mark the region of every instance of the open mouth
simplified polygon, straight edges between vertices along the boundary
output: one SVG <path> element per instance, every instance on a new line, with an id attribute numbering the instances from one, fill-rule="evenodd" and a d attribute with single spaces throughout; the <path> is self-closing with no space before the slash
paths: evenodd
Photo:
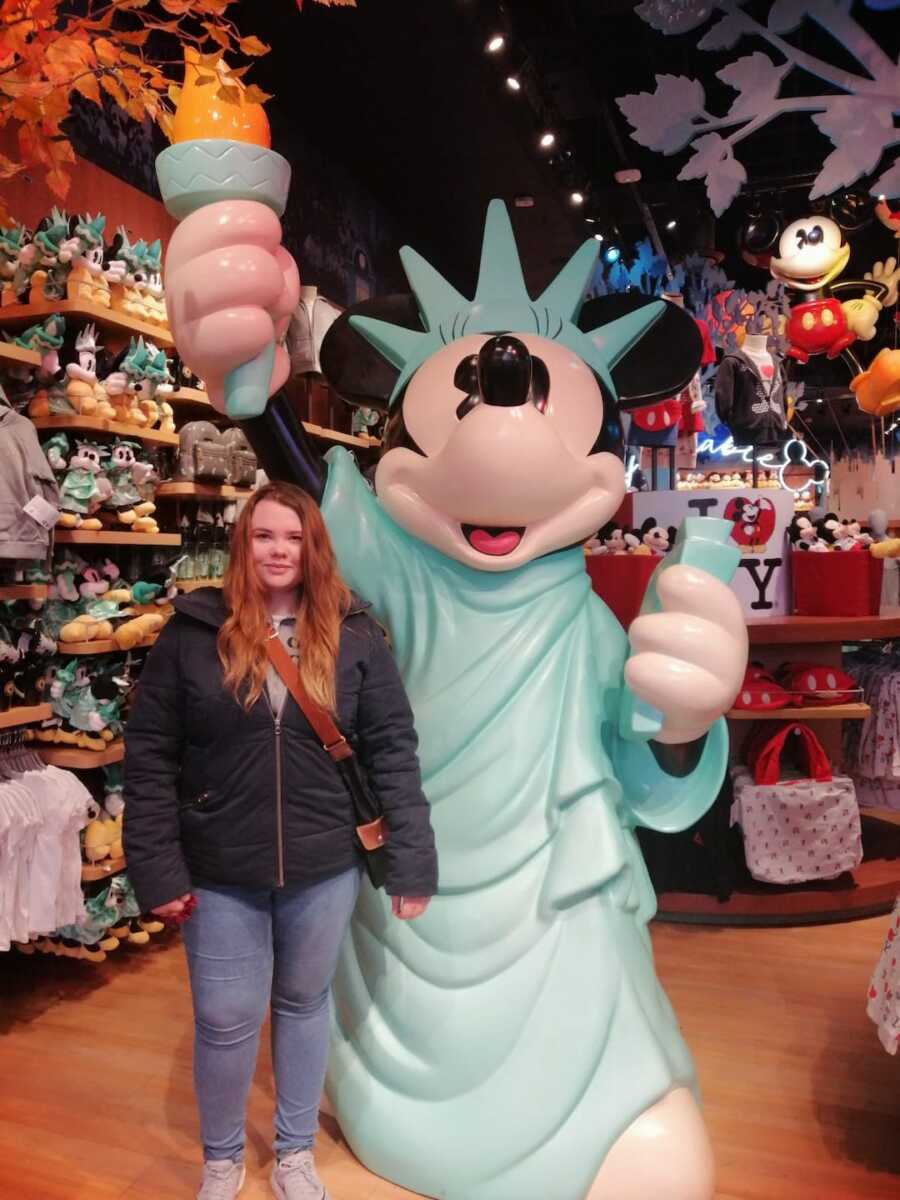
<path id="1" fill-rule="evenodd" d="M 480 553 L 495 556 L 504 556 L 513 552 L 521 542 L 526 527 L 500 527 L 462 524 L 462 531 L 469 544 Z"/>

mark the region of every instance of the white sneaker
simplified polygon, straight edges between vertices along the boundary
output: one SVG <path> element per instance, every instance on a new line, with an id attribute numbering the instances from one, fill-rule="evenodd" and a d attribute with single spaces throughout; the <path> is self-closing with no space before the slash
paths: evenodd
<path id="1" fill-rule="evenodd" d="M 315 1169 L 312 1151 L 294 1151 L 274 1166 L 271 1175 L 271 1185 L 274 1195 L 280 1200 L 329 1200 L 328 1195 Z"/>
<path id="2" fill-rule="evenodd" d="M 246 1171 L 244 1163 L 231 1160 L 204 1161 L 204 1173 L 201 1187 L 196 1200 L 234 1200 L 238 1195 L 245 1181 Z"/>

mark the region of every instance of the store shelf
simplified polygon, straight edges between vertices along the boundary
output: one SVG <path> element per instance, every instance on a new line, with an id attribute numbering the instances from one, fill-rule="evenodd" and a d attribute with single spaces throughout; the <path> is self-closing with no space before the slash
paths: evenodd
<path id="1" fill-rule="evenodd" d="M 105 419 L 75 415 L 71 416 L 33 417 L 32 422 L 39 431 L 70 430 L 76 432 L 98 433 L 139 440 L 147 444 L 177 447 L 179 443 L 178 435 L 163 432 L 157 429 L 147 430 L 143 428 Z"/>
<path id="2" fill-rule="evenodd" d="M 57 529 L 55 533 L 56 544 L 113 545 L 142 546 L 180 546 L 182 538 L 180 534 L 163 534 L 120 533 L 112 530 L 89 531 L 77 530 L 61 530 Z"/>
<path id="3" fill-rule="evenodd" d="M 892 609 L 879 616 L 855 617 L 818 617 L 786 616 L 770 618 L 752 618 L 747 621 L 750 645 L 791 645 L 803 643 L 839 643 L 870 639 L 890 638 L 900 636 L 900 610 Z"/>
<path id="4" fill-rule="evenodd" d="M 125 870 L 126 861 L 123 855 L 119 857 L 106 859 L 94 864 L 83 864 L 81 872 L 82 882 L 94 882 Z"/>
<path id="5" fill-rule="evenodd" d="M 303 426 L 304 430 L 313 437 L 332 443 L 366 449 L 378 449 L 382 443 L 377 439 L 368 440 L 349 434 L 329 429 L 304 421 Z"/>
<path id="6" fill-rule="evenodd" d="M 224 581 L 220 578 L 215 578 L 211 579 L 204 579 L 182 580 L 178 581 L 177 585 L 180 592 L 189 593 L 200 588 L 209 587 L 223 587 Z"/>
<path id="7" fill-rule="evenodd" d="M 214 408 L 206 392 L 199 389 L 187 388 L 183 388 L 168 395 L 164 399 L 173 404 L 198 405 L 210 408 Z"/>
<path id="8" fill-rule="evenodd" d="M 114 653 L 126 653 L 127 651 L 119 647 L 113 639 L 96 639 L 90 641 L 66 643 L 58 642 L 58 653 L 64 655 L 81 656 Z M 151 647 L 157 639 L 158 634 L 153 634 L 130 648 L 130 650 L 138 650 Z"/>
<path id="9" fill-rule="evenodd" d="M 70 769 L 89 769 L 114 764 L 122 761 L 124 757 L 124 740 L 111 742 L 104 750 L 93 750 L 43 743 L 34 743 L 33 747 L 47 764 Z"/>
<path id="10" fill-rule="evenodd" d="M 7 601 L 33 599 L 31 600 L 46 599 L 48 595 L 48 584 L 37 584 L 23 585 L 12 585 L 0 586 L 0 602 Z"/>
<path id="11" fill-rule="evenodd" d="M 55 313 L 59 313 L 69 317 L 80 317 L 87 321 L 92 321 L 101 329 L 132 335 L 142 335 L 159 347 L 174 347 L 174 341 L 168 329 L 137 320 L 119 312 L 81 300 L 48 300 L 26 305 L 13 305 L 0 309 L 0 327 L 10 329 L 23 327 L 34 324 Z"/>
<path id="12" fill-rule="evenodd" d="M 663 893 L 658 898 L 657 920 L 699 924 L 777 926 L 817 924 L 860 919 L 890 912 L 900 892 L 900 814 L 862 809 L 861 814 L 863 835 L 864 861 L 859 867 L 834 879 L 782 887 L 749 881 L 736 889 L 728 901 L 720 902 L 713 896 L 682 892 Z"/>
<path id="13" fill-rule="evenodd" d="M 247 487 L 237 487 L 225 484 L 200 483 L 176 481 L 168 481 L 158 485 L 155 490 L 155 499 L 166 498 L 229 500 L 244 498 L 248 498 L 253 495 L 254 489 Z"/>
<path id="14" fill-rule="evenodd" d="M 24 364 L 34 367 L 40 366 L 41 356 L 38 352 L 29 350 L 20 346 L 0 340 L 0 366 L 11 363 L 19 365 Z"/>
<path id="15" fill-rule="evenodd" d="M 36 723 L 52 717 L 52 709 L 50 704 L 38 704 L 40 705 L 14 708 L 0 713 L 0 729 L 3 729 Z"/>
<path id="16" fill-rule="evenodd" d="M 756 711 L 741 709 L 732 709 L 726 715 L 727 719 L 740 721 L 797 720 L 803 721 L 816 720 L 865 720 L 869 715 L 871 710 L 868 704 L 860 702 L 828 706 L 816 706 L 792 707 L 774 710 Z"/>

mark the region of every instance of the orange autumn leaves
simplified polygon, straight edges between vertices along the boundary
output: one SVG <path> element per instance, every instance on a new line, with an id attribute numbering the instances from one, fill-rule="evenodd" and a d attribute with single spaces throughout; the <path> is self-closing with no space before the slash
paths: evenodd
<path id="1" fill-rule="evenodd" d="M 259 88 L 242 81 L 252 64 L 227 68 L 221 60 L 253 59 L 266 54 L 270 48 L 255 35 L 244 36 L 226 13 L 236 0 L 89 0 L 85 16 L 68 16 L 63 0 L 0 0 L 0 126 L 11 124 L 16 129 L 18 152 L 15 160 L 0 154 L 0 183 L 25 169 L 42 169 L 51 192 L 63 201 L 69 191 L 74 153 L 61 124 L 69 114 L 73 92 L 100 106 L 104 92 L 135 121 L 153 120 L 169 135 L 181 80 L 181 47 L 192 46 L 197 52 L 201 83 L 215 88 L 220 100 L 233 99 L 237 93 L 255 104 L 269 98 Z M 154 58 L 146 48 L 152 32 L 171 35 L 154 41 L 154 51 L 166 57 Z M 0 225 L 11 222 L 0 189 Z M 355 6 L 355 0 L 311 0 L 315 3 Z"/>

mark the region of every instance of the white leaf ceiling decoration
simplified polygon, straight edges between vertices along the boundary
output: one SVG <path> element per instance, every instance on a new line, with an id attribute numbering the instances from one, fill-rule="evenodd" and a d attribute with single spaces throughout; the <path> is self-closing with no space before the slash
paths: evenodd
<path id="1" fill-rule="evenodd" d="M 747 14 L 738 0 L 644 0 L 635 10 L 648 24 L 665 35 L 688 33 L 715 16 L 715 21 L 697 44 L 701 50 L 728 50 L 747 35 L 766 42 L 775 57 L 758 50 L 740 57 L 716 73 L 737 95 L 726 113 L 708 113 L 702 82 L 685 76 L 657 75 L 655 91 L 619 97 L 617 104 L 632 127 L 632 139 L 648 148 L 670 156 L 689 147 L 692 154 L 679 173 L 679 179 L 704 178 L 711 207 L 718 216 L 733 202 L 748 174 L 734 151 L 740 142 L 786 112 L 807 112 L 833 144 L 811 189 L 811 200 L 872 174 L 892 147 L 900 144 L 895 118 L 900 114 L 900 67 L 851 16 L 849 0 L 772 0 L 765 23 Z M 786 38 L 806 21 L 815 22 L 860 65 L 858 72 L 800 50 Z M 783 81 L 794 71 L 816 76 L 840 91 L 836 94 L 781 96 Z M 900 195 L 900 167 L 889 159 L 881 176 L 871 186 L 872 194 Z M 868 7 L 898 7 L 900 0 L 868 0 Z"/>

